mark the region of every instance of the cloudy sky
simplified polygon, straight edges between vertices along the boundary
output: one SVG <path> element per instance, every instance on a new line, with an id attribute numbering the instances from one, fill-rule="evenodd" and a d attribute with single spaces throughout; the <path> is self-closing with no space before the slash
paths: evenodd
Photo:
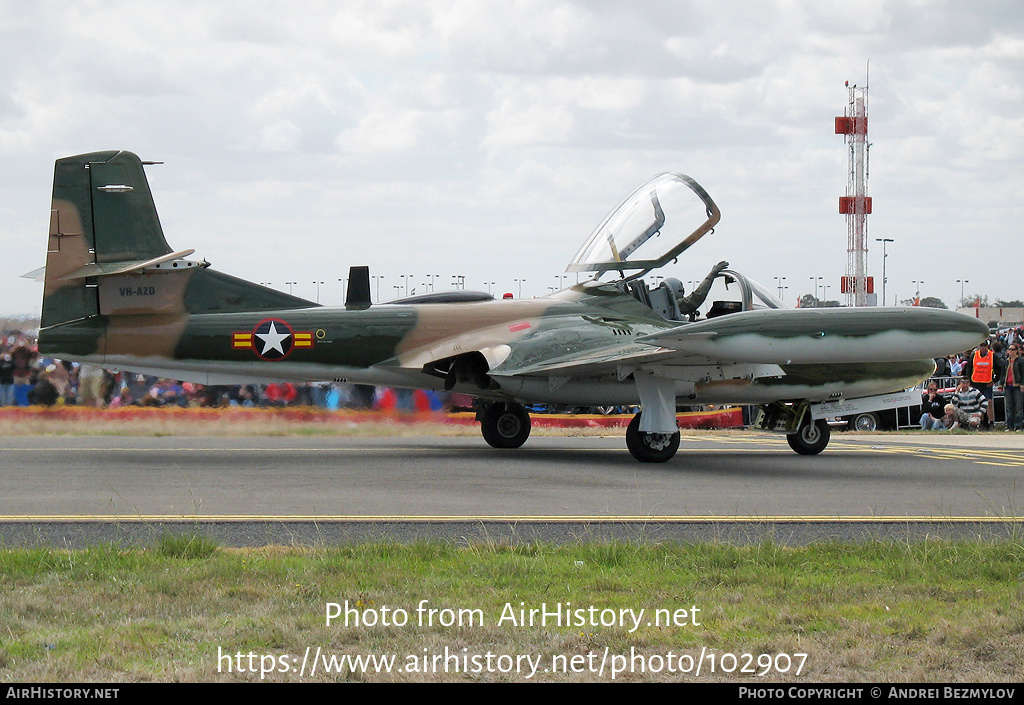
<path id="1" fill-rule="evenodd" d="M 869 273 L 881 280 L 881 253 L 873 238 L 888 237 L 888 299 L 909 297 L 919 279 L 922 293 L 955 304 L 961 288 L 1003 299 L 1024 298 L 1020 231 L 1024 209 L 1024 17 L 1018 1 L 705 2 L 701 1 L 432 0 L 288 2 L 100 2 L 0 0 L 0 151 L 5 169 L 0 181 L 1 314 L 38 311 L 42 285 L 17 277 L 43 264 L 53 164 L 62 155 L 122 148 L 165 164 L 147 169 L 168 242 L 176 249 L 194 248 L 220 270 L 315 298 L 340 304 L 349 265 L 366 263 L 381 280 L 381 299 L 393 298 L 405 283 L 421 292 L 429 274 L 441 289 L 462 274 L 468 288 L 516 291 L 524 278 L 523 296 L 546 294 L 592 229 L 633 188 L 661 171 L 684 171 L 705 186 L 723 211 L 722 223 L 668 272 L 684 281 L 699 278 L 720 258 L 768 286 L 786 276 L 786 302 L 813 290 L 812 277 L 821 276 L 834 299 L 846 264 L 846 225 L 837 205 L 846 188 L 848 152 L 833 123 L 849 102 L 845 82 L 864 84 L 870 61 L 870 161 Z"/>

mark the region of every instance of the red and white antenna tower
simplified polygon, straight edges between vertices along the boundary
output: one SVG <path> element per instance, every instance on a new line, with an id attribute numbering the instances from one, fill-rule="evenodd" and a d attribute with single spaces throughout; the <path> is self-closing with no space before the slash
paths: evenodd
<path id="1" fill-rule="evenodd" d="M 835 118 L 835 133 L 844 135 L 844 139 L 849 148 L 849 170 L 846 196 L 840 198 L 840 213 L 846 215 L 848 227 L 848 257 L 846 273 L 841 282 L 841 292 L 846 294 L 847 306 L 862 306 L 870 304 L 868 295 L 873 295 L 873 277 L 866 277 L 867 250 L 866 239 L 866 216 L 872 212 L 872 199 L 867 194 L 869 162 L 868 121 L 868 87 L 851 86 L 847 80 L 849 102 L 845 116 Z"/>

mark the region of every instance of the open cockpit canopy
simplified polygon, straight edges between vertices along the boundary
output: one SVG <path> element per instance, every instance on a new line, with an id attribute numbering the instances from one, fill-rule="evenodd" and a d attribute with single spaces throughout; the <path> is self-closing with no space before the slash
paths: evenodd
<path id="1" fill-rule="evenodd" d="M 721 216 L 719 209 L 704 189 L 690 177 L 676 173 L 666 173 L 655 177 L 637 189 L 607 216 L 592 234 L 567 267 L 568 272 L 597 272 L 618 271 L 623 277 L 627 271 L 643 273 L 664 266 L 714 228 Z"/>

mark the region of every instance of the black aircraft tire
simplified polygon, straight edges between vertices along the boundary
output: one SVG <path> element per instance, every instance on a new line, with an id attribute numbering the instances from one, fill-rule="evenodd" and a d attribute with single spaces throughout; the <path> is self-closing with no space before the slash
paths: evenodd
<path id="1" fill-rule="evenodd" d="M 493 447 L 506 449 L 517 448 L 523 445 L 529 437 L 531 429 L 531 420 L 524 407 L 516 403 L 494 403 L 487 406 L 481 414 L 481 431 L 486 442 Z"/>
<path id="2" fill-rule="evenodd" d="M 787 440 L 791 448 L 796 452 L 802 455 L 816 455 L 822 452 L 828 444 L 830 439 L 830 431 L 825 419 L 803 425 L 796 433 L 787 434 Z"/>
<path id="3" fill-rule="evenodd" d="M 640 462 L 653 463 L 665 462 L 671 459 L 677 451 L 680 443 L 680 435 L 678 431 L 672 434 L 647 433 L 639 431 L 640 414 L 636 414 L 628 426 L 626 432 L 626 444 L 629 451 L 634 458 Z"/>

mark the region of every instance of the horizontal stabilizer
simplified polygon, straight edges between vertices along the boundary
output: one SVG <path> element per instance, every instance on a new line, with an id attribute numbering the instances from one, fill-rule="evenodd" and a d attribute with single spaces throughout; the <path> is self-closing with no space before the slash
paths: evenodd
<path id="1" fill-rule="evenodd" d="M 24 274 L 20 275 L 20 278 L 30 279 L 39 282 L 44 282 L 46 267 L 44 266 L 37 269 L 31 271 Z"/>
<path id="2" fill-rule="evenodd" d="M 145 260 L 137 260 L 117 262 L 91 263 L 61 277 L 62 280 L 78 279 L 88 277 L 121 275 L 141 270 L 148 267 L 154 267 L 161 264 L 186 257 L 194 253 L 195 249 L 188 249 Z"/>

